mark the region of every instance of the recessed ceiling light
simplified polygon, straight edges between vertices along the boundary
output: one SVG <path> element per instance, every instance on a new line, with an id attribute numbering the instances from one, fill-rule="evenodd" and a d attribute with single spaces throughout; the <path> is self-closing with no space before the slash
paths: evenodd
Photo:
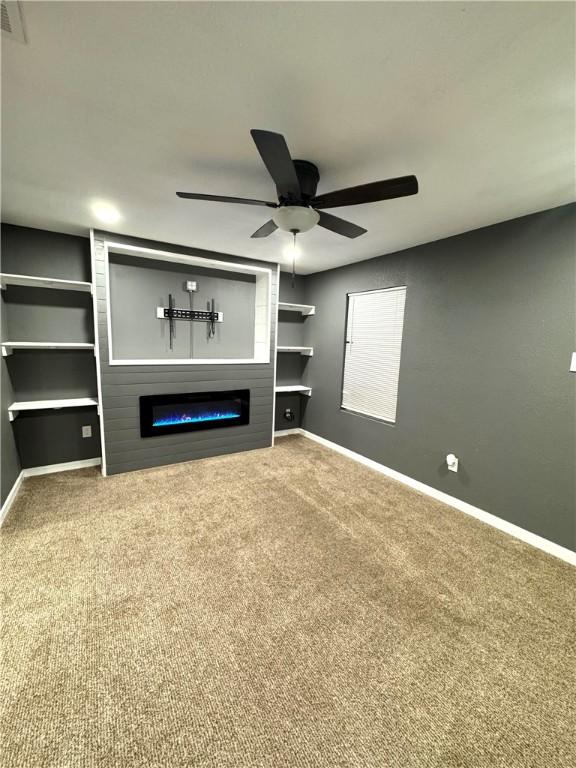
<path id="1" fill-rule="evenodd" d="M 91 205 L 91 210 L 98 220 L 106 224 L 116 224 L 121 218 L 119 211 L 113 206 L 107 203 L 100 202 L 96 202 Z"/>

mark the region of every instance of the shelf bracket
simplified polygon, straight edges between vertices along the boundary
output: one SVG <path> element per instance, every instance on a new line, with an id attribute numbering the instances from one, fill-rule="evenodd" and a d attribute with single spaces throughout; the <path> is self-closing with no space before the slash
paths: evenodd
<path id="1" fill-rule="evenodd" d="M 14 421 L 19 414 L 19 411 L 8 411 L 9 421 L 12 422 Z"/>
<path id="2" fill-rule="evenodd" d="M 5 346 L 7 345 L 2 345 L 2 357 L 7 357 L 12 354 L 13 351 L 12 348 Z"/>

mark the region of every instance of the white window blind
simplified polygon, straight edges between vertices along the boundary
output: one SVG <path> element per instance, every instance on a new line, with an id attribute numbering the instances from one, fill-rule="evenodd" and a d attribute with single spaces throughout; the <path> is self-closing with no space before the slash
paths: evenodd
<path id="1" fill-rule="evenodd" d="M 406 287 L 393 288 L 349 294 L 342 399 L 341 408 L 395 423 L 406 291 Z"/>

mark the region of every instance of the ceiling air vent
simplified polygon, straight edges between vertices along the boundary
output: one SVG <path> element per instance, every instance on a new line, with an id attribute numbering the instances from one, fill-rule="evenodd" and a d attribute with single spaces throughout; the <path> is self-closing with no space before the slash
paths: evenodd
<path id="1" fill-rule="evenodd" d="M 16 0 L 1 0 L 1 24 L 2 34 L 7 37 L 20 42 L 26 43 L 24 31 L 22 15 L 20 5 Z"/>

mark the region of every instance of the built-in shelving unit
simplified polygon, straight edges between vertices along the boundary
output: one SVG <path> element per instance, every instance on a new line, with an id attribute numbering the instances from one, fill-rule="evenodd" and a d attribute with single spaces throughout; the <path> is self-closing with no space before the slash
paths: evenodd
<path id="1" fill-rule="evenodd" d="M 31 287 L 35 287 L 73 291 L 92 292 L 92 283 L 88 282 L 59 279 L 36 276 L 0 273 L 0 286 L 3 290 L 9 285 L 15 285 Z"/>
<path id="2" fill-rule="evenodd" d="M 279 302 L 278 307 L 279 311 L 287 311 L 296 312 L 301 314 L 305 316 L 310 316 L 315 314 L 315 305 L 310 305 L 291 303 Z"/>
<path id="3" fill-rule="evenodd" d="M 2 355 L 5 357 L 9 355 L 15 350 L 50 350 L 54 349 L 61 350 L 94 350 L 94 344 L 81 342 L 20 342 L 6 341 L 1 343 L 2 351 Z"/>
<path id="4" fill-rule="evenodd" d="M 312 390 L 311 388 L 303 385 L 298 384 L 296 385 L 285 385 L 275 386 L 276 393 L 300 393 L 304 395 L 311 396 Z"/>
<path id="5" fill-rule="evenodd" d="M 300 354 L 306 356 L 313 356 L 313 347 L 297 346 L 278 346 L 276 350 L 280 353 L 295 353 Z"/>
<path id="6" fill-rule="evenodd" d="M 55 409 L 90 406 L 98 406 L 98 399 L 87 397 L 81 398 L 71 398 L 44 400 L 13 402 L 8 408 L 10 422 L 14 420 L 20 411 L 27 411 L 51 409 Z"/>
<path id="7" fill-rule="evenodd" d="M 301 383 L 308 358 L 313 357 L 314 349 L 310 346 L 300 346 L 305 338 L 303 324 L 308 322 L 309 317 L 315 315 L 316 307 L 312 305 L 288 301 L 279 301 L 278 306 L 279 343 L 276 349 L 278 355 L 287 356 L 287 359 L 277 360 L 277 378 L 275 386 L 275 395 L 279 400 L 280 405 L 276 415 L 279 422 L 285 426 L 288 419 L 292 422 L 290 426 L 300 425 L 301 413 L 305 406 L 298 403 L 299 396 L 306 398 L 312 397 L 312 388 Z M 288 410 L 293 411 L 291 416 L 285 415 Z M 303 358 L 299 362 L 296 356 Z M 293 317 L 286 317 L 289 313 Z"/>

